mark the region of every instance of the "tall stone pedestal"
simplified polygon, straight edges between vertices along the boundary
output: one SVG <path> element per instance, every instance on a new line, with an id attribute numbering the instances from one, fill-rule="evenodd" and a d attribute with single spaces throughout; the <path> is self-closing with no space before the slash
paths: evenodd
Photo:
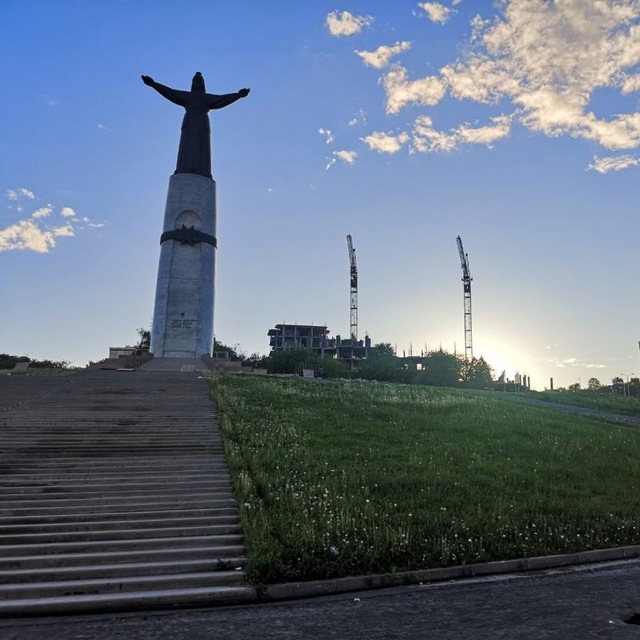
<path id="1" fill-rule="evenodd" d="M 158 358 L 197 358 L 212 352 L 216 248 L 216 183 L 210 178 L 198 174 L 179 173 L 170 177 L 161 243 L 150 351 Z"/>

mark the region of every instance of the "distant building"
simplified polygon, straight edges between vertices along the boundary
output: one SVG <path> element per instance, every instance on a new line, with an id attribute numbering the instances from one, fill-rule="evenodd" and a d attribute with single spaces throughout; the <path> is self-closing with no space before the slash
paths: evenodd
<path id="1" fill-rule="evenodd" d="M 116 359 L 120 357 L 124 357 L 129 356 L 136 355 L 136 351 L 140 351 L 139 347 L 126 346 L 124 347 L 109 347 L 109 359 Z"/>
<path id="2" fill-rule="evenodd" d="M 329 331 L 326 326 L 289 324 L 278 324 L 267 332 L 270 339 L 271 350 L 311 349 L 321 354 L 325 348 L 330 347 L 330 341 L 328 337 Z"/>
<path id="3" fill-rule="evenodd" d="M 367 336 L 362 340 L 341 339 L 341 337 L 329 338 L 329 331 L 326 325 L 277 324 L 274 328 L 269 330 L 270 346 L 272 351 L 299 349 L 309 349 L 324 357 L 336 358 L 349 361 L 353 367 L 356 361 L 366 358 L 371 344 L 371 339 Z"/>

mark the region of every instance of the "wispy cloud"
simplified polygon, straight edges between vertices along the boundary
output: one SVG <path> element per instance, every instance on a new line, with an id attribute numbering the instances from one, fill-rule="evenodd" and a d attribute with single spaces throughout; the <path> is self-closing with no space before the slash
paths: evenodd
<path id="1" fill-rule="evenodd" d="M 7 198 L 11 201 L 16 201 L 21 198 L 34 199 L 35 195 L 30 189 L 24 188 L 12 189 L 7 189 L 6 194 Z"/>
<path id="2" fill-rule="evenodd" d="M 551 359 L 547 361 L 557 368 L 577 368 L 596 369 L 600 369 L 607 368 L 607 365 L 599 363 L 584 362 L 575 357 L 560 359 Z"/>
<path id="3" fill-rule="evenodd" d="M 361 139 L 369 148 L 378 152 L 392 154 L 396 153 L 409 141 L 410 137 L 405 131 L 397 135 L 378 131 L 377 131 Z"/>
<path id="4" fill-rule="evenodd" d="M 357 113 L 352 119 L 348 121 L 348 126 L 352 127 L 358 124 L 366 124 L 367 121 L 366 114 L 363 108 L 360 108 Z"/>
<path id="5" fill-rule="evenodd" d="M 349 150 L 341 150 L 339 151 L 335 151 L 332 153 L 332 157 L 328 162 L 325 168 L 326 170 L 330 169 L 339 159 L 348 165 L 353 165 L 357 157 L 357 152 Z"/>
<path id="6" fill-rule="evenodd" d="M 27 250 L 39 253 L 47 253 L 56 246 L 58 239 L 62 237 L 74 237 L 76 229 L 87 228 L 102 228 L 105 223 L 94 223 L 88 217 L 78 218 L 75 211 L 69 207 L 62 207 L 56 217 L 54 205 L 48 204 L 37 208 L 27 217 L 0 229 L 0 252 L 15 250 Z M 6 190 L 6 196 L 8 201 L 12 203 L 25 198 L 31 200 L 35 199 L 35 194 L 28 189 L 23 188 L 15 190 Z M 17 211 L 22 212 L 23 207 L 16 207 Z"/>
<path id="7" fill-rule="evenodd" d="M 425 3 L 417 3 L 426 13 L 429 18 L 432 22 L 443 24 L 449 19 L 454 11 L 451 9 L 438 2 L 423 2 Z"/>
<path id="8" fill-rule="evenodd" d="M 372 16 L 360 16 L 354 15 L 347 11 L 339 12 L 333 11 L 328 14 L 325 22 L 332 36 L 349 36 L 359 33 L 365 27 L 370 26 L 373 22 Z"/>
<path id="9" fill-rule="evenodd" d="M 587 170 L 594 170 L 602 174 L 608 173 L 610 171 L 619 171 L 630 167 L 640 165 L 640 159 L 631 155 L 621 155 L 623 156 L 607 157 L 601 157 L 595 156 L 593 162 L 587 166 Z"/>
<path id="10" fill-rule="evenodd" d="M 410 104 L 416 104 L 430 106 L 438 104 L 446 94 L 446 83 L 441 79 L 433 76 L 412 81 L 408 80 L 407 70 L 401 66 L 391 71 L 380 80 L 387 95 L 386 113 L 391 114 L 397 114 L 401 109 Z"/>
<path id="11" fill-rule="evenodd" d="M 466 123 L 447 132 L 439 131 L 434 128 L 432 119 L 428 116 L 421 116 L 416 119 L 413 130 L 411 150 L 424 153 L 443 152 L 449 152 L 458 148 L 460 144 L 472 144 L 483 145 L 491 148 L 495 142 L 509 135 L 511 128 L 511 120 L 509 116 L 502 115 L 492 118 L 490 124 L 478 127 L 474 127 Z"/>
<path id="12" fill-rule="evenodd" d="M 377 69 L 381 69 L 389 65 L 391 58 L 398 55 L 403 52 L 409 50 L 412 44 L 408 41 L 401 41 L 403 42 L 398 42 L 391 46 L 383 45 L 371 52 L 355 50 L 356 54 L 361 57 L 365 65 L 373 67 Z"/>
<path id="13" fill-rule="evenodd" d="M 46 205 L 45 207 L 41 207 L 37 209 L 30 216 L 33 220 L 48 217 L 53 213 L 53 205 Z"/>
<path id="14" fill-rule="evenodd" d="M 333 134 L 331 130 L 322 128 L 318 128 L 318 133 L 326 137 L 326 144 L 331 144 L 334 140 Z"/>

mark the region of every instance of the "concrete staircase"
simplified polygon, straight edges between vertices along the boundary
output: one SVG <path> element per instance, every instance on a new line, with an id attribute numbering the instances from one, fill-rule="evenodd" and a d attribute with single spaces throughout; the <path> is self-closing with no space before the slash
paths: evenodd
<path id="1" fill-rule="evenodd" d="M 0 376 L 0 616 L 10 616 L 196 606 L 254 600 L 256 590 L 246 585 L 242 568 L 244 551 L 238 513 L 208 387 L 198 374 L 160 371 L 111 372 L 102 371 L 70 376 Z"/>
<path id="2" fill-rule="evenodd" d="M 202 359 L 192 358 L 153 358 L 141 365 L 140 369 L 144 371 L 157 371 L 192 372 L 209 372 L 208 366 L 204 363 Z"/>

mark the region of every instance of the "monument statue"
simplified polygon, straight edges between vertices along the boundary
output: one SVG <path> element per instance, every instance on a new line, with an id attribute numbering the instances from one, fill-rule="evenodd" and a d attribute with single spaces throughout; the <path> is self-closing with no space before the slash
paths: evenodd
<path id="1" fill-rule="evenodd" d="M 201 73 L 197 72 L 193 77 L 191 91 L 176 90 L 156 82 L 151 77 L 143 75 L 142 79 L 145 84 L 153 88 L 165 98 L 175 104 L 184 107 L 186 112 L 182 124 L 177 163 L 175 174 L 196 174 L 211 178 L 211 156 L 209 111 L 223 108 L 248 95 L 251 89 L 244 88 L 236 93 L 218 95 L 206 93 L 204 79 Z"/>

